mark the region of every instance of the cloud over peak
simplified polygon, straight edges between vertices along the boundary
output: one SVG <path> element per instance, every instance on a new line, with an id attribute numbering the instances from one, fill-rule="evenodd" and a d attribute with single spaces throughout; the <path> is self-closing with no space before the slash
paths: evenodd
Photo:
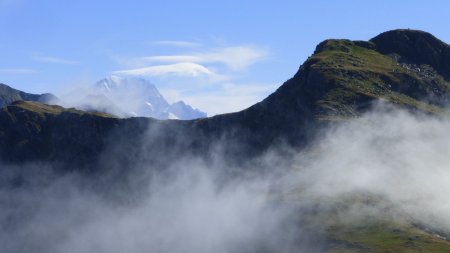
<path id="1" fill-rule="evenodd" d="M 237 70 L 246 68 L 253 64 L 266 58 L 268 54 L 268 50 L 253 46 L 235 46 L 229 47 L 216 48 L 199 52 L 194 52 L 186 54 L 172 55 L 168 55 L 150 56 L 138 58 L 137 60 L 145 63 L 164 62 L 189 62 L 201 64 L 211 64 L 216 63 L 223 64 L 233 70 Z"/>
<path id="2" fill-rule="evenodd" d="M 195 63 L 189 62 L 182 62 L 178 63 L 165 65 L 158 65 L 140 68 L 125 70 L 113 71 L 112 74 L 124 75 L 137 76 L 158 76 L 172 74 L 182 76 L 186 76 L 195 77 L 203 75 L 213 76 L 216 74 L 204 66 Z"/>
<path id="3" fill-rule="evenodd" d="M 195 106 L 204 109 L 210 115 L 241 110 L 251 104 L 259 101 L 274 88 L 273 84 L 258 82 L 259 84 L 245 82 L 245 70 L 257 63 L 266 60 L 269 54 L 269 50 L 260 46 L 245 44 L 227 46 L 199 44 L 183 41 L 156 41 L 152 43 L 168 47 L 166 52 L 171 52 L 138 57 L 118 58 L 122 65 L 122 69 L 110 72 L 110 74 L 119 75 L 147 77 L 157 83 L 162 93 L 173 101 L 182 99 Z"/>

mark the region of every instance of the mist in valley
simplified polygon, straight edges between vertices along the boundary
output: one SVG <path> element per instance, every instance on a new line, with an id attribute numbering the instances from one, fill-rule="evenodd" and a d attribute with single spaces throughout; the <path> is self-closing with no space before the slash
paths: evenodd
<path id="1" fill-rule="evenodd" d="M 53 164 L 2 165 L 0 200 L 0 251 L 5 252 L 322 252 L 329 244 L 326 234 L 326 227 L 331 224 L 350 224 L 364 220 L 380 220 L 426 224 L 427 228 L 444 236 L 450 232 L 450 205 L 448 201 L 450 194 L 450 134 L 450 119 L 414 114 L 380 104 L 361 117 L 337 124 L 325 131 L 308 146 L 300 150 L 274 147 L 244 166 L 237 166 L 217 148 L 211 159 L 205 159 L 200 155 L 172 159 L 165 168 L 155 168 L 155 164 L 146 159 L 146 149 L 134 154 L 134 168 L 122 168 L 131 173 L 125 177 L 109 172 L 121 167 L 112 160 L 100 164 L 103 172 L 91 177 L 75 171 L 64 173 Z M 121 150 L 120 142 L 110 149 L 105 149 L 104 157 L 112 156 L 109 151 L 128 153 L 125 147 Z M 159 133 L 152 128 L 146 136 L 150 139 Z"/>

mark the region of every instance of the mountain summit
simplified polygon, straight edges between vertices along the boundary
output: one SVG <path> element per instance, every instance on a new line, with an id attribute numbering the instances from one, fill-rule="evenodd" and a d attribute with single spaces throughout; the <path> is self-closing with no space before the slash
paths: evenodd
<path id="1" fill-rule="evenodd" d="M 207 116 L 205 113 L 188 105 L 181 101 L 171 104 L 168 103 L 155 86 L 148 80 L 141 78 L 125 78 L 117 76 L 110 76 L 96 83 L 96 89 L 94 89 L 109 100 L 126 114 L 137 116 L 151 117 L 159 119 L 181 119 L 186 120 L 198 118 L 203 118 Z M 113 113 L 113 111 L 105 111 Z"/>
<path id="2" fill-rule="evenodd" d="M 142 78 L 127 78 L 116 76 L 110 76 L 97 82 L 92 86 L 82 88 L 66 99 L 66 101 L 62 101 L 62 106 L 72 106 L 83 110 L 104 112 L 116 115 L 120 117 L 150 117 L 158 119 L 179 119 L 186 120 L 207 117 L 206 113 L 192 107 L 181 101 L 171 104 L 162 96 L 154 84 L 147 80 Z"/>
<path id="3" fill-rule="evenodd" d="M 429 33 L 423 31 L 399 29 L 401 30 L 394 30 L 383 33 L 370 40 L 370 41 L 376 45 L 376 50 L 384 54 L 394 54 L 402 57 L 401 61 L 428 65 L 432 67 L 448 81 L 450 78 L 449 74 L 450 72 L 450 46 Z"/>

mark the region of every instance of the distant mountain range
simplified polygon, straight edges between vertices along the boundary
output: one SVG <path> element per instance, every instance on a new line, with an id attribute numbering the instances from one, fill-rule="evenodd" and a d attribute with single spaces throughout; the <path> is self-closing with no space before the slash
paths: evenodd
<path id="1" fill-rule="evenodd" d="M 99 81 L 90 87 L 70 93 L 68 96 L 61 99 L 50 93 L 40 94 L 32 94 L 17 90 L 5 84 L 0 84 L 0 108 L 17 101 L 30 101 L 60 105 L 66 107 L 75 107 L 82 110 L 108 113 L 114 115 L 121 117 L 150 117 L 158 119 L 176 119 L 187 120 L 207 117 L 207 114 L 181 101 L 169 104 L 154 85 L 150 81 L 140 78 L 124 78 L 116 76 L 110 76 Z"/>

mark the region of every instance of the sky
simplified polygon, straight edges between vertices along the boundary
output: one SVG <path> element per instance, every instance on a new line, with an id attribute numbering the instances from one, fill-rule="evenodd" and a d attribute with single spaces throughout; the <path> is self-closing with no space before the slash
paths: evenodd
<path id="1" fill-rule="evenodd" d="M 346 38 L 354 40 L 367 40 L 384 31 L 400 28 L 421 29 L 429 32 L 446 42 L 450 42 L 450 1 L 352 1 L 348 0 L 336 1 L 266 1 L 240 0 L 214 1 L 130 0 L 126 1 L 80 0 L 0 0 L 0 82 L 27 92 L 61 94 L 74 87 L 92 84 L 107 76 L 143 77 L 153 82 L 169 102 L 182 100 L 212 115 L 241 110 L 263 99 L 293 75 L 321 41 L 331 38 Z"/>

